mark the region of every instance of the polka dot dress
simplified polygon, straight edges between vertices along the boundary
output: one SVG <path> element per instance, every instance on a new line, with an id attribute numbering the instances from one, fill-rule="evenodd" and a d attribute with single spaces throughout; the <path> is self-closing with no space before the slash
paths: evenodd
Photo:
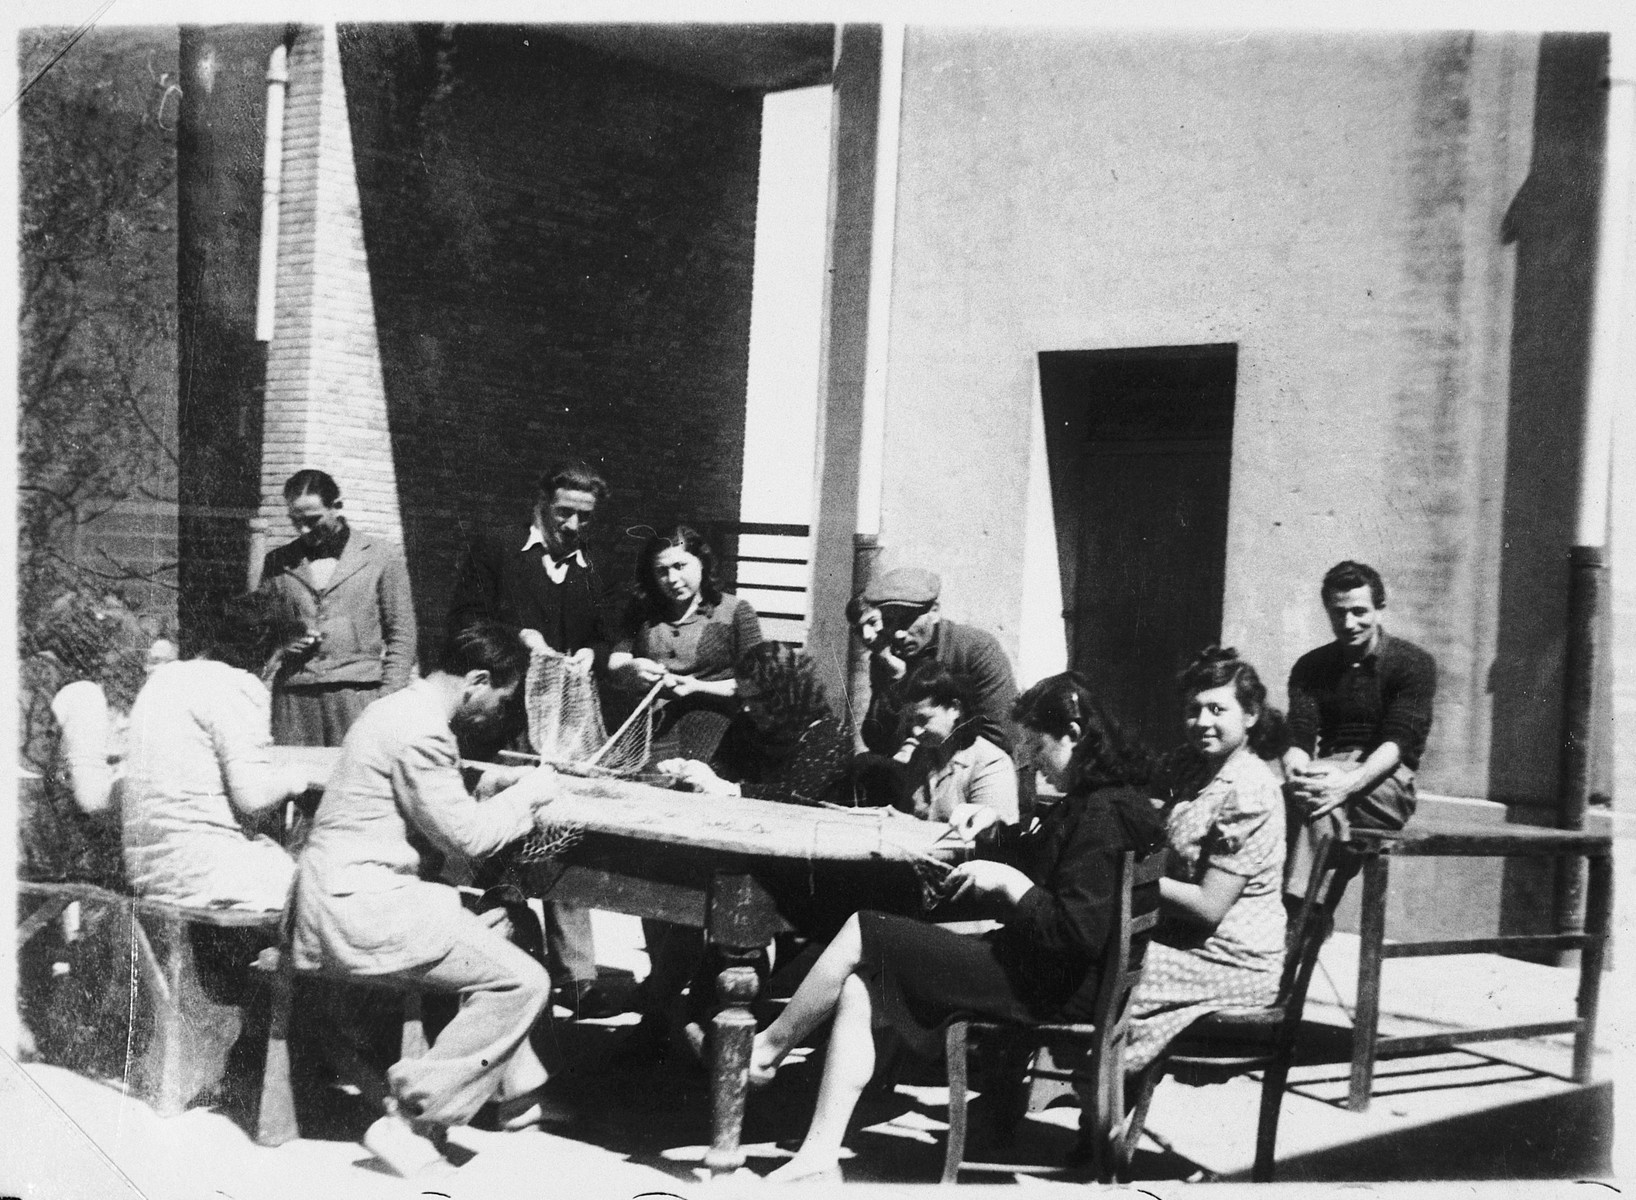
<path id="1" fill-rule="evenodd" d="M 1246 749 L 1238 752 L 1212 775 L 1204 771 L 1183 782 L 1167 818 L 1167 836 L 1172 851 L 1170 876 L 1197 885 L 1210 867 L 1245 877 L 1245 888 L 1213 933 L 1193 938 L 1182 927 L 1163 927 L 1147 951 L 1142 977 L 1132 996 L 1131 1039 L 1126 1051 L 1126 1071 L 1135 1071 L 1151 1063 L 1170 1042 L 1198 1018 L 1223 1008 L 1263 1006 L 1276 1000 L 1284 953 L 1286 917 L 1279 894 L 1285 853 L 1284 809 L 1280 785 L 1271 767 Z"/>

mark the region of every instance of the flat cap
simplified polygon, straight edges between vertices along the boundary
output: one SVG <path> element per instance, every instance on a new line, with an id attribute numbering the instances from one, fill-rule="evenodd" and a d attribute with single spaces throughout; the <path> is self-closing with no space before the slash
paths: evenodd
<path id="1" fill-rule="evenodd" d="M 902 567 L 887 571 L 872 580 L 863 593 L 864 602 L 874 605 L 930 605 L 938 600 L 941 584 L 939 576 L 925 569 L 913 567 Z"/>

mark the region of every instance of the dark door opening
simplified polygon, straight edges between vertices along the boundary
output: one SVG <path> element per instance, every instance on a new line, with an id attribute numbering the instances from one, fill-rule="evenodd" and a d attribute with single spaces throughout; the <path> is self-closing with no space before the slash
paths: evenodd
<path id="1" fill-rule="evenodd" d="M 1157 749 L 1171 748 L 1181 736 L 1176 677 L 1197 652 L 1220 639 L 1236 365 L 1236 344 L 1040 353 L 1041 390 L 1070 665 L 1087 676 L 1110 711 Z"/>

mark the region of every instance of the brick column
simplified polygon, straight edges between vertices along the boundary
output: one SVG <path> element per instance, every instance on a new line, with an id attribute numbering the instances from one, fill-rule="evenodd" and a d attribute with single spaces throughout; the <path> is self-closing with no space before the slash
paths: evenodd
<path id="1" fill-rule="evenodd" d="M 350 522 L 359 529 L 402 541 L 402 526 L 347 106 L 334 26 L 302 26 L 291 49 L 283 153 L 284 160 L 273 337 L 269 346 L 263 433 L 261 516 L 269 545 L 290 536 L 281 490 L 287 476 L 306 467 L 327 471 L 339 482 Z"/>

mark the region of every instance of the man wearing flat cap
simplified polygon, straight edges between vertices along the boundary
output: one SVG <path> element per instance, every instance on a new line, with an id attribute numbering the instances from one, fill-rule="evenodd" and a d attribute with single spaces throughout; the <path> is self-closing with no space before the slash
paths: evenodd
<path id="1" fill-rule="evenodd" d="M 1011 664 L 996 638 L 987 631 L 942 618 L 939 608 L 941 582 L 936 573 L 917 567 L 898 567 L 874 578 L 851 607 L 869 653 L 870 701 L 859 733 L 868 749 L 888 756 L 899 748 L 901 707 L 896 686 L 921 662 L 934 661 L 969 680 L 975 692 L 979 736 L 1011 753 L 1013 741 L 1009 715 L 1018 693 Z"/>

